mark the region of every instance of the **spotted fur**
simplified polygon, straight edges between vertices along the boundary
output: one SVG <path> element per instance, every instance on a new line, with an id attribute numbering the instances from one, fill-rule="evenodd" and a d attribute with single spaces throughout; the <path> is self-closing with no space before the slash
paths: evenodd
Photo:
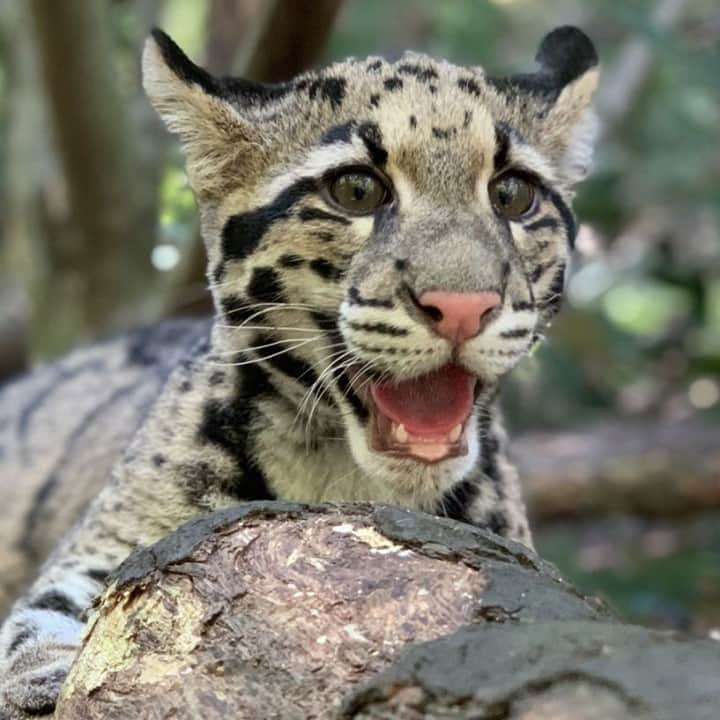
<path id="1" fill-rule="evenodd" d="M 559 306 L 576 229 L 570 204 L 575 183 L 587 173 L 593 130 L 589 102 L 597 81 L 597 60 L 590 41 L 575 28 L 560 28 L 542 40 L 534 73 L 496 80 L 477 67 L 465 68 L 410 52 L 393 64 L 381 58 L 350 60 L 275 86 L 214 77 L 192 63 L 166 35 L 156 31 L 148 41 L 143 58 L 144 84 L 151 101 L 184 148 L 189 180 L 197 196 L 208 257 L 208 275 L 217 313 L 210 334 L 196 335 L 90 509 L 47 560 L 37 580 L 15 606 L 1 633 L 0 719 L 49 713 L 77 645 L 84 611 L 108 573 L 136 546 L 157 540 L 197 514 L 244 499 L 276 498 L 310 501 L 360 500 L 395 503 L 475 523 L 529 545 L 531 541 L 516 473 L 506 459 L 505 438 L 496 403 L 499 382 L 539 338 Z M 471 370 L 480 380 L 466 454 L 429 465 L 372 451 L 366 441 L 370 416 L 366 380 L 383 376 L 398 380 L 420 376 L 453 360 Z M 437 289 L 455 292 L 496 291 L 502 300 L 481 334 L 457 348 L 437 335 L 413 298 Z M 350 166 L 372 167 L 391 187 L 393 201 L 367 217 L 349 214 L 328 199 L 327 176 Z M 487 190 L 490 179 L 509 167 L 533 177 L 539 196 L 531 212 L 517 222 L 504 219 L 493 210 Z"/>

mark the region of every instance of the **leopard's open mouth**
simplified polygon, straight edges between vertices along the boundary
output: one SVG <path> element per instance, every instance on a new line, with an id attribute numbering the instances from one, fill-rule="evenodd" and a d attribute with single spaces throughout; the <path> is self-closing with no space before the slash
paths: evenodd
<path id="1" fill-rule="evenodd" d="M 467 453 L 466 425 L 472 411 L 476 394 L 477 378 L 458 365 L 448 364 L 432 372 L 410 380 L 397 383 L 374 381 L 370 383 L 369 404 L 371 418 L 368 430 L 370 447 L 375 451 L 414 459 L 426 463 L 434 463 Z"/>

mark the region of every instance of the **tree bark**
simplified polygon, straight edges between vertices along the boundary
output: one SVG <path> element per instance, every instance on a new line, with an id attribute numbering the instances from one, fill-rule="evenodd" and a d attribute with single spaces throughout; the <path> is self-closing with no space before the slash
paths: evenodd
<path id="1" fill-rule="evenodd" d="M 235 61 L 252 30 L 253 25 L 256 21 L 261 7 L 261 0 L 210 0 L 208 8 L 207 21 L 207 32 L 204 67 L 214 75 L 225 75 L 232 71 Z"/>
<path id="2" fill-rule="evenodd" d="M 28 310 L 27 337 L 29 359 L 47 356 L 62 350 L 78 323 L 76 315 L 77 310 L 76 287 L 72 275 L 63 274 L 53 267 L 53 254 L 73 240 L 67 210 L 67 189 L 50 136 L 46 102 L 36 56 L 34 35 L 16 32 L 18 27 L 26 27 L 31 21 L 29 9 L 24 3 L 5 2 L 1 6 L 7 77 L 7 102 L 4 109 L 8 131 L 6 163 L 4 169 L 5 194 L 2 217 L 3 245 L 0 261 L 4 273 L 12 278 Z"/>
<path id="3" fill-rule="evenodd" d="M 134 553 L 116 574 L 92 614 L 81 651 L 63 691 L 56 716 L 64 720 L 104 718 L 324 718 L 524 718 L 714 718 L 720 695 L 720 646 L 708 640 L 692 641 L 617 624 L 602 602 L 583 596 L 560 578 L 555 568 L 522 546 L 461 523 L 385 506 L 314 506 L 253 502 L 195 520 L 155 545 Z"/>
<path id="4" fill-rule="evenodd" d="M 647 517 L 673 517 L 720 508 L 720 428 L 713 423 L 691 420 L 682 422 L 664 421 L 621 421 L 582 428 L 574 432 L 533 433 L 518 437 L 511 444 L 512 455 L 518 466 L 524 484 L 526 499 L 535 523 L 565 517 L 596 516 L 616 512 L 633 513 Z"/>
<path id="5" fill-rule="evenodd" d="M 24 371 L 27 367 L 28 351 L 28 336 L 27 305 L 23 294 L 16 283 L 10 283 L 0 275 L 0 386 L 9 378 Z"/>
<path id="6" fill-rule="evenodd" d="M 274 0 L 267 4 L 266 13 L 253 40 L 248 47 L 247 53 L 240 57 L 238 67 L 246 78 L 268 82 L 282 82 L 291 79 L 295 74 L 312 66 L 320 60 L 336 16 L 342 4 L 342 0 L 315 0 L 311 3 L 305 3 L 294 0 Z"/>

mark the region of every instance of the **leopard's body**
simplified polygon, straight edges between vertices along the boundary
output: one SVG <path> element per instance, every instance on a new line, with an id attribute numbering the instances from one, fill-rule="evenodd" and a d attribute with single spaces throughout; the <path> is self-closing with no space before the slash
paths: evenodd
<path id="1" fill-rule="evenodd" d="M 154 105 L 184 146 L 190 182 L 198 200 L 209 262 L 208 273 L 217 313 L 210 331 L 188 330 L 173 345 L 185 347 L 157 398 L 132 417 L 139 426 L 104 487 L 43 566 L 38 579 L 16 603 L 0 634 L 0 719 L 49 713 L 80 639 L 81 616 L 105 578 L 135 547 L 157 540 L 198 514 L 245 499 L 280 498 L 305 501 L 368 501 L 398 504 L 479 524 L 530 546 L 531 540 L 516 472 L 506 459 L 504 434 L 496 406 L 498 383 L 540 337 L 559 306 L 575 230 L 570 204 L 574 185 L 588 170 L 593 122 L 587 106 L 597 81 L 597 61 L 591 43 L 577 29 L 561 28 L 542 41 L 536 73 L 491 81 L 479 67 L 465 68 L 409 53 L 393 64 L 380 58 L 346 61 L 275 87 L 212 77 L 191 63 L 167 37 L 157 32 L 147 43 L 143 64 L 145 87 Z M 372 383 L 410 381 L 452 365 L 478 379 L 459 445 L 435 462 L 423 462 L 411 454 L 380 452 L 370 439 L 380 426 Z M 438 334 L 437 323 L 416 300 L 435 290 L 450 293 L 493 293 L 499 299 L 481 330 L 460 343 Z M 345 212 L 328 194 L 328 182 L 341 168 L 371 170 L 389 187 L 388 201 L 367 214 Z M 531 178 L 536 195 L 532 208 L 517 220 L 500 216 L 487 195 L 490 181 L 509 167 Z M 47 517 L 67 475 L 40 473 L 33 519 Z M 147 369 L 163 380 L 167 363 L 159 359 Z M 120 392 L 117 404 L 133 401 Z"/>

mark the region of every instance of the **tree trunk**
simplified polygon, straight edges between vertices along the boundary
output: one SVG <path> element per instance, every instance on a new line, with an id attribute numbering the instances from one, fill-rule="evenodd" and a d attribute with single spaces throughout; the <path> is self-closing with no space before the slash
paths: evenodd
<path id="1" fill-rule="evenodd" d="M 153 275 L 150 257 L 155 228 L 154 203 L 148 202 L 131 130 L 131 122 L 116 81 L 113 46 L 110 38 L 107 0 L 33 0 L 30 4 L 53 130 L 67 185 L 73 234 L 49 246 L 53 274 L 74 289 L 75 297 L 68 306 L 77 305 L 77 337 L 90 337 L 101 331 L 141 319 L 138 309 L 146 296 L 148 284 Z M 50 297 L 54 312 L 61 316 L 67 309 L 62 297 Z"/>
<path id="2" fill-rule="evenodd" d="M 72 241 L 67 208 L 67 189 L 50 136 L 46 104 L 39 72 L 33 35 L 15 31 L 19 27 L 26 27 L 30 21 L 29 8 L 23 3 L 6 2 L 1 5 L 7 76 L 6 120 L 8 132 L 4 185 L 6 189 L 2 214 L 3 246 L 0 261 L 4 274 L 11 278 L 27 310 L 27 339 L 29 359 L 46 356 L 61 350 L 78 323 L 76 293 L 72 275 L 63 274 L 53 267 L 52 252 Z"/>
<path id="3" fill-rule="evenodd" d="M 258 30 L 246 53 L 239 59 L 238 66 L 244 77 L 265 82 L 282 82 L 290 79 L 299 72 L 311 67 L 320 60 L 336 16 L 342 4 L 342 0 L 315 0 L 311 3 L 305 3 L 294 0 L 273 0 L 267 4 L 266 15 L 258 26 Z"/>
<path id="4" fill-rule="evenodd" d="M 4 277 L 0 276 L 0 386 L 9 378 L 20 373 L 26 369 L 28 353 L 27 320 L 27 304 L 23 294 L 16 283 L 10 283 Z"/>
<path id="5" fill-rule="evenodd" d="M 560 578 L 555 568 L 525 548 L 468 525 L 400 509 L 368 505 L 318 506 L 263 502 L 245 504 L 193 521 L 152 547 L 138 550 L 119 570 L 92 613 L 80 655 L 65 686 L 56 716 L 64 720 L 129 718 L 361 718 L 598 718 L 714 718 L 720 697 L 720 646 L 708 640 L 691 641 L 618 624 L 599 601 L 583 596 Z"/>

